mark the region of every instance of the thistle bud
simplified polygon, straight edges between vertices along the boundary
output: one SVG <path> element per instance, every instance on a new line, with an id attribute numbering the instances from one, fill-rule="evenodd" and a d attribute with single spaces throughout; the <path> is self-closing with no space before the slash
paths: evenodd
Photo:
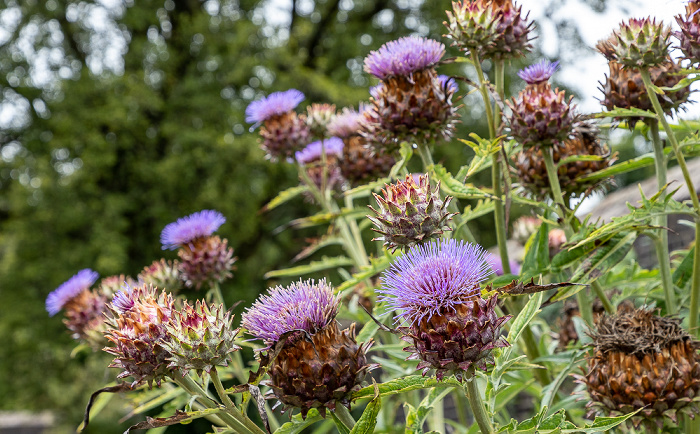
<path id="1" fill-rule="evenodd" d="M 678 15 L 675 18 L 681 30 L 672 33 L 680 42 L 680 48 L 686 58 L 690 60 L 693 64 L 700 62 L 700 16 L 698 12 L 700 9 L 700 1 L 696 0 L 690 0 L 686 5 L 686 13 L 685 17 Z"/>
<path id="2" fill-rule="evenodd" d="M 123 274 L 118 275 L 114 275 L 103 278 L 100 283 L 98 287 L 98 291 L 109 299 L 110 299 L 117 293 L 121 291 L 123 287 L 132 287 L 138 285 L 137 281 L 130 277 Z"/>
<path id="3" fill-rule="evenodd" d="M 453 90 L 440 80 L 435 68 L 444 54 L 445 48 L 443 44 L 433 40 L 417 37 L 405 37 L 388 43 L 366 56 L 364 70 L 383 81 L 371 91 L 370 108 L 365 113 L 363 136 L 379 150 L 383 149 L 389 153 L 397 151 L 401 142 L 428 144 L 440 140 L 447 140 L 452 136 L 457 119 L 456 108 L 452 105 Z"/>
<path id="4" fill-rule="evenodd" d="M 164 342 L 168 339 L 166 324 L 170 321 L 173 310 L 173 297 L 165 292 L 158 294 L 157 289 L 149 285 L 142 285 L 135 288 L 129 288 L 116 294 L 109 305 L 112 315 L 107 321 L 105 337 L 114 345 L 103 350 L 115 357 L 110 366 L 123 369 L 117 378 L 133 377 L 132 388 L 145 381 L 151 387 L 154 381 L 159 386 L 163 377 L 169 374 L 168 361 L 170 354 L 164 346 Z"/>
<path id="5" fill-rule="evenodd" d="M 285 407 L 299 408 L 304 418 L 311 408 L 317 408 L 325 417 L 326 408 L 333 409 L 339 404 L 350 407 L 349 395 L 360 387 L 360 383 L 367 372 L 375 366 L 367 364 L 366 352 L 372 343 L 358 344 L 355 339 L 354 324 L 348 329 L 340 331 L 335 319 L 339 304 L 339 298 L 333 295 L 333 288 L 323 280 L 316 282 L 310 280 L 305 282 L 299 281 L 286 288 L 276 287 L 257 301 L 242 317 L 242 326 L 253 336 L 264 341 L 268 348 L 281 349 L 270 370 L 270 385 L 273 393 Z"/>
<path id="6" fill-rule="evenodd" d="M 472 367 L 486 370 L 488 366 L 494 364 L 492 349 L 510 345 L 500 337 L 501 327 L 510 317 L 498 317 L 495 311 L 497 295 L 485 301 L 481 296 L 479 282 L 492 273 L 485 257 L 485 253 L 479 246 L 453 240 L 438 240 L 432 243 L 410 249 L 406 255 L 400 257 L 382 276 L 382 288 L 378 300 L 388 302 L 388 311 L 399 310 L 397 320 L 408 325 L 398 328 L 410 346 L 403 350 L 412 354 L 407 358 L 421 360 L 416 369 L 423 370 L 423 375 L 434 368 L 439 381 L 446 375 L 455 374 L 460 381 Z"/>
<path id="7" fill-rule="evenodd" d="M 383 240 L 386 247 L 394 251 L 400 247 L 404 249 L 426 242 L 431 239 L 438 237 L 446 231 L 452 230 L 446 223 L 457 213 L 450 213 L 447 209 L 452 197 L 446 197 L 444 201 L 440 198 L 439 181 L 433 191 L 427 174 L 419 177 L 417 184 L 412 175 L 407 175 L 405 181 L 398 181 L 382 190 L 383 197 L 374 194 L 379 210 L 369 206 L 375 216 L 367 216 L 376 227 L 372 229 L 382 235 L 375 240 Z"/>
<path id="8" fill-rule="evenodd" d="M 700 343 L 680 327 L 680 319 L 655 316 L 651 310 L 642 309 L 622 311 L 613 316 L 602 316 L 597 323 L 597 329 L 592 336 L 595 356 L 588 358 L 588 370 L 585 375 L 576 377 L 578 382 L 585 385 L 590 396 L 588 417 L 598 414 L 616 416 L 642 410 L 630 419 L 634 427 L 645 424 L 652 432 L 663 427 L 665 420 L 675 425 L 679 416 L 686 414 L 692 417 L 700 412 L 700 357 L 698 353 Z"/>
<path id="9" fill-rule="evenodd" d="M 181 279 L 181 274 L 179 269 L 181 265 L 177 260 L 172 261 L 170 260 L 161 259 L 155 261 L 150 265 L 145 267 L 137 277 L 138 281 L 174 293 L 182 289 L 184 283 Z"/>
<path id="10" fill-rule="evenodd" d="M 548 81 L 556 70 L 558 62 L 552 63 L 545 60 L 540 63 L 524 69 L 517 74 L 527 82 L 527 86 L 517 97 L 507 102 L 512 111 L 509 121 L 512 135 L 525 148 L 537 146 L 554 146 L 567 139 L 571 131 L 573 119 L 571 102 L 572 96 L 567 101 L 564 91 L 553 90 Z"/>
<path id="11" fill-rule="evenodd" d="M 670 37 L 670 28 L 664 26 L 662 22 L 657 23 L 654 19 L 646 18 L 642 19 L 631 19 L 627 22 L 620 23 L 620 27 L 607 39 L 599 42 L 598 47 L 608 59 L 619 63 L 625 68 L 631 68 L 635 69 L 652 67 L 665 62 L 669 55 Z"/>
<path id="12" fill-rule="evenodd" d="M 336 116 L 336 106 L 331 104 L 322 104 L 314 103 L 307 107 L 307 111 L 305 121 L 312 134 L 320 138 L 328 137 L 328 125 L 333 121 Z"/>
<path id="13" fill-rule="evenodd" d="M 292 157 L 296 151 L 304 147 L 309 141 L 311 132 L 303 116 L 299 116 L 293 111 L 304 98 L 304 94 L 294 88 L 284 92 L 275 92 L 259 100 L 250 103 L 246 109 L 246 122 L 263 124 L 260 132 L 261 138 L 261 147 L 266 153 L 270 160 L 275 161 Z"/>
<path id="14" fill-rule="evenodd" d="M 170 354 L 171 363 L 167 367 L 179 371 L 186 376 L 189 370 L 196 370 L 201 377 L 203 371 L 210 372 L 215 366 L 228 366 L 228 361 L 230 354 L 241 348 L 233 343 L 239 330 L 232 327 L 233 318 L 230 312 L 225 312 L 223 305 L 215 305 L 209 306 L 204 300 L 196 302 L 194 307 L 185 301 L 182 309 L 173 312 L 172 318 L 166 327 L 169 337 L 162 345 Z"/>
<path id="15" fill-rule="evenodd" d="M 338 161 L 343 154 L 344 144 L 342 140 L 336 137 L 331 138 L 319 141 L 313 142 L 301 151 L 297 152 L 295 156 L 297 162 L 303 165 L 307 173 L 311 179 L 318 188 L 322 188 L 323 179 L 325 170 L 326 186 L 329 190 L 340 189 L 344 182 Z M 323 159 L 324 152 L 325 154 L 325 166 Z"/>
<path id="16" fill-rule="evenodd" d="M 212 235 L 226 220 L 221 213 L 211 210 L 204 210 L 185 217 L 181 218 L 165 227 L 161 234 L 161 241 L 164 249 L 171 249 L 180 248 L 178 252 L 180 259 L 179 271 L 186 286 L 200 289 L 202 285 L 217 282 L 221 282 L 232 276 L 231 270 L 236 259 L 233 255 L 233 249 L 228 247 L 227 240 Z"/>

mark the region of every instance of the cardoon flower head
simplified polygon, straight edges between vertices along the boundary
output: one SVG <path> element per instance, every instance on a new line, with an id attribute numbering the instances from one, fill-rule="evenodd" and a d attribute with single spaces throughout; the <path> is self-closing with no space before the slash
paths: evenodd
<path id="1" fill-rule="evenodd" d="M 413 354 L 407 359 L 421 359 L 418 368 L 424 375 L 432 368 L 436 369 L 438 379 L 453 373 L 461 380 L 465 372 L 472 376 L 472 366 L 485 370 L 493 361 L 492 349 L 509 345 L 500 336 L 501 325 L 510 317 L 498 317 L 495 311 L 497 296 L 485 301 L 481 296 L 479 282 L 492 273 L 484 252 L 479 246 L 453 240 L 438 240 L 432 243 L 410 249 L 406 255 L 402 256 L 383 274 L 379 300 L 387 302 L 390 310 L 398 310 L 397 320 L 406 323 L 407 327 L 399 327 L 404 340 L 412 344 L 404 350 Z"/>
<path id="2" fill-rule="evenodd" d="M 445 45 L 434 40 L 416 36 L 408 36 L 384 44 L 379 50 L 373 51 L 365 58 L 364 67 L 365 72 L 369 73 L 383 80 L 391 76 L 408 76 L 415 72 L 434 67 L 438 64 L 445 52 Z"/>
<path id="3" fill-rule="evenodd" d="M 309 141 L 311 131 L 304 115 L 298 116 L 294 110 L 304 98 L 304 94 L 294 88 L 284 92 L 276 92 L 257 101 L 252 102 L 246 109 L 246 121 L 253 123 L 264 123 L 260 131 L 261 139 L 260 145 L 270 160 L 275 161 L 292 157 L 294 152 L 304 147 Z"/>
<path id="4" fill-rule="evenodd" d="M 127 287 L 136 286 L 137 282 L 132 278 L 123 274 L 118 275 L 114 275 L 103 278 L 100 282 L 98 287 L 100 293 L 101 293 L 110 299 L 116 294 L 121 291 L 123 287 Z"/>
<path id="5" fill-rule="evenodd" d="M 344 139 L 356 135 L 358 135 L 361 128 L 361 124 L 364 118 L 364 109 L 361 105 L 360 111 L 357 111 L 352 108 L 346 107 L 328 124 L 328 133 L 332 136 L 340 137 Z"/>
<path id="6" fill-rule="evenodd" d="M 543 60 L 533 65 L 529 66 L 518 72 L 518 76 L 523 80 L 529 84 L 536 84 L 548 81 L 558 69 L 559 61 L 553 62 L 553 63 L 546 59 Z"/>
<path id="7" fill-rule="evenodd" d="M 605 54 L 607 58 L 621 64 L 625 68 L 639 69 L 658 65 L 666 61 L 669 55 L 670 37 L 671 32 L 669 27 L 664 26 L 663 22 L 658 22 L 648 17 L 643 19 L 632 18 L 627 22 L 621 22 L 619 28 L 613 32 L 612 36 L 605 40 L 599 42 L 599 49 Z"/>
<path id="8" fill-rule="evenodd" d="M 370 54 L 365 60 L 365 70 L 382 79 L 382 83 L 371 89 L 370 109 L 366 112 L 362 134 L 377 152 L 384 151 L 391 153 L 397 150 L 401 142 L 420 143 L 426 144 L 449 139 L 454 131 L 454 125 L 457 121 L 456 108 L 452 104 L 454 87 L 445 84 L 438 76 L 434 68 L 439 62 L 445 50 L 444 45 L 436 41 L 413 36 L 390 42 Z"/>
<path id="9" fill-rule="evenodd" d="M 145 381 L 151 386 L 154 381 L 159 385 L 163 377 L 169 373 L 167 361 L 171 354 L 164 348 L 164 341 L 168 339 L 166 325 L 170 320 L 174 306 L 173 298 L 169 293 L 163 292 L 159 294 L 156 289 L 149 285 L 144 285 L 134 288 L 127 288 L 116 295 L 109 307 L 112 312 L 111 318 L 107 320 L 107 329 L 104 336 L 114 345 L 103 350 L 115 357 L 110 366 L 123 369 L 117 378 L 133 377 L 132 387 Z"/>
<path id="10" fill-rule="evenodd" d="M 62 284 L 55 290 L 49 294 L 46 300 L 46 309 L 50 316 L 54 316 L 72 299 L 84 291 L 89 289 L 98 278 L 98 273 L 90 269 L 83 269 L 76 274 L 67 281 Z"/>
<path id="11" fill-rule="evenodd" d="M 700 62 L 700 13 L 700 1 L 696 0 L 689 0 L 686 5 L 686 13 L 684 18 L 681 14 L 675 17 L 675 18 L 681 30 L 672 33 L 680 42 L 680 48 L 686 58 L 690 60 L 693 64 Z"/>
<path id="12" fill-rule="evenodd" d="M 332 137 L 327 139 L 313 142 L 301 151 L 296 152 L 295 157 L 298 163 L 308 164 L 322 159 L 322 154 L 325 149 L 326 157 L 340 157 L 342 154 L 344 143 L 339 137 Z"/>
<path id="13" fill-rule="evenodd" d="M 305 97 L 303 93 L 296 89 L 291 89 L 281 92 L 275 92 L 259 100 L 254 101 L 249 104 L 245 111 L 246 117 L 246 122 L 251 123 L 263 122 L 273 117 L 284 114 L 293 110 L 303 101 Z"/>
<path id="14" fill-rule="evenodd" d="M 168 248 L 173 249 L 180 247 L 178 254 L 180 258 L 179 270 L 181 277 L 186 286 L 198 289 L 204 284 L 223 281 L 232 276 L 231 270 L 236 259 L 233 255 L 233 249 L 228 247 L 227 240 L 212 235 L 226 220 L 221 213 L 211 210 L 204 210 L 182 218 L 166 226 L 161 234 L 161 241 L 164 249 Z"/>
<path id="15" fill-rule="evenodd" d="M 328 126 L 336 116 L 336 107 L 335 105 L 323 103 L 323 104 L 314 103 L 307 107 L 306 122 L 313 134 L 318 137 L 324 137 L 328 135 L 327 132 Z"/>
<path id="16" fill-rule="evenodd" d="M 374 366 L 367 364 L 366 352 L 372 342 L 358 345 L 355 339 L 354 324 L 341 332 L 335 319 L 339 305 L 339 298 L 333 294 L 333 288 L 323 280 L 317 282 L 310 280 L 295 283 L 286 288 L 276 287 L 257 301 L 242 317 L 242 324 L 253 337 L 264 341 L 268 349 L 274 346 L 280 350 L 270 370 L 270 383 L 272 394 L 280 400 L 277 405 L 283 404 L 287 407 L 299 408 L 303 418 L 312 407 L 325 416 L 326 408 L 334 409 L 338 403 L 350 407 L 349 395 L 359 388 L 365 373 Z"/>
<path id="17" fill-rule="evenodd" d="M 173 261 L 169 260 L 161 259 L 155 261 L 150 265 L 145 267 L 137 277 L 138 281 L 143 283 L 150 284 L 161 289 L 165 289 L 172 292 L 176 292 L 182 288 L 184 283 L 181 278 L 180 267 L 180 262 L 176 260 Z"/>

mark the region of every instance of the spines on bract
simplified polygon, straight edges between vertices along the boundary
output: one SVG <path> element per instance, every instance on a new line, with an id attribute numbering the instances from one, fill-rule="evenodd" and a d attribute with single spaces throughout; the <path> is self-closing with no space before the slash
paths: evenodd
<path id="1" fill-rule="evenodd" d="M 149 284 L 161 289 L 167 290 L 174 293 L 182 289 L 184 283 L 180 271 L 180 262 L 176 260 L 169 260 L 162 259 L 154 261 L 151 265 L 145 267 L 137 276 L 137 280 L 142 283 Z"/>
<path id="2" fill-rule="evenodd" d="M 412 175 L 407 175 L 405 181 L 398 181 L 382 190 L 382 196 L 374 194 L 379 209 L 369 207 L 373 212 L 375 216 L 368 216 L 375 226 L 374 230 L 382 235 L 376 240 L 383 240 L 388 249 L 395 250 L 400 247 L 406 249 L 412 246 L 426 242 L 441 235 L 446 231 L 452 230 L 447 223 L 456 213 L 451 213 L 447 210 L 452 197 L 446 197 L 443 201 L 439 194 L 439 181 L 432 191 L 428 174 L 420 176 L 417 183 Z"/>
<path id="3" fill-rule="evenodd" d="M 597 323 L 597 329 L 592 335 L 595 356 L 588 358 L 588 369 L 585 375 L 576 376 L 578 382 L 585 385 L 590 397 L 588 418 L 598 414 L 618 416 L 640 411 L 629 420 L 636 428 L 643 424 L 653 432 L 669 424 L 675 425 L 683 414 L 693 417 L 700 412 L 700 343 L 680 327 L 680 319 L 656 316 L 652 311 L 643 308 L 624 310 L 612 316 L 602 315 Z"/>
<path id="4" fill-rule="evenodd" d="M 184 377 L 191 370 L 196 370 L 201 377 L 202 371 L 210 372 L 216 366 L 228 366 L 228 361 L 230 354 L 240 349 L 234 342 L 239 329 L 232 326 L 233 317 L 230 311 L 224 311 L 223 304 L 211 306 L 204 301 L 197 300 L 194 306 L 184 301 L 182 308 L 173 312 L 171 319 L 166 325 L 168 338 L 163 345 L 170 354 L 170 363 L 168 367 L 174 370 L 179 370 Z"/>
<path id="5" fill-rule="evenodd" d="M 158 293 L 157 289 L 149 285 L 142 285 L 135 288 L 131 288 L 116 294 L 109 307 L 111 313 L 106 322 L 105 337 L 114 345 L 103 349 L 115 357 L 110 366 L 123 369 L 117 378 L 133 377 L 132 388 L 145 381 L 151 387 L 153 382 L 159 385 L 163 378 L 171 372 L 167 366 L 170 354 L 163 345 L 168 338 L 166 325 L 170 320 L 174 307 L 174 302 L 171 294 L 164 292 Z"/>
<path id="6" fill-rule="evenodd" d="M 233 276 L 232 271 L 237 258 L 233 256 L 234 252 L 228 245 L 227 239 L 222 239 L 218 236 L 199 237 L 178 250 L 178 255 L 180 259 L 179 270 L 182 279 L 187 287 L 199 289 L 203 286 L 221 282 Z"/>
<path id="7" fill-rule="evenodd" d="M 336 116 L 336 106 L 331 104 L 322 104 L 314 103 L 307 107 L 307 111 L 305 119 L 307 125 L 313 135 L 320 139 L 330 136 L 328 132 L 328 125 L 333 121 Z"/>
<path id="8" fill-rule="evenodd" d="M 663 23 L 647 17 L 642 19 L 633 18 L 626 22 L 620 23 L 619 28 L 613 32 L 612 36 L 605 40 L 599 42 L 599 50 L 602 46 L 604 53 L 609 60 L 613 60 L 619 63 L 625 68 L 639 69 L 655 66 L 665 62 L 669 55 L 670 37 L 670 27 L 665 27 Z"/>
<path id="9" fill-rule="evenodd" d="M 683 53 L 686 59 L 690 60 L 692 64 L 697 64 L 700 60 L 700 13 L 697 12 L 700 10 L 700 1 L 696 0 L 689 0 L 686 5 L 686 12 L 685 16 L 679 15 L 675 17 L 676 21 L 680 27 L 680 31 L 672 32 L 679 42 L 679 47 Z"/>

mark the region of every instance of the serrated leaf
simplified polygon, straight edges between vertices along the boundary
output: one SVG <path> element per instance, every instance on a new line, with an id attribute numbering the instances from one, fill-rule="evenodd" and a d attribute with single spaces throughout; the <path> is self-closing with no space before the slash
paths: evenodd
<path id="1" fill-rule="evenodd" d="M 555 255 L 550 264 L 550 269 L 552 273 L 558 273 L 569 267 L 574 265 L 585 256 L 593 249 L 593 245 L 585 245 L 587 246 L 582 246 L 572 249 L 564 249 Z"/>
<path id="2" fill-rule="evenodd" d="M 449 389 L 441 389 L 433 388 L 421 402 L 417 408 L 411 408 L 406 417 L 406 423 L 405 434 L 422 434 L 423 432 L 422 426 L 433 407 L 454 390 Z"/>
<path id="3" fill-rule="evenodd" d="M 367 406 L 363 412 L 363 414 L 352 429 L 350 434 L 369 434 L 373 433 L 377 422 L 377 418 L 378 414 L 381 409 L 381 399 L 379 393 L 378 385 L 375 382 L 372 386 L 374 393 L 374 397 Z"/>
<path id="4" fill-rule="evenodd" d="M 281 205 L 295 198 L 308 191 L 309 191 L 309 187 L 305 185 L 299 185 L 286 189 L 282 191 L 262 208 L 260 212 L 266 212 L 276 208 Z"/>
<path id="5" fill-rule="evenodd" d="M 461 215 L 463 224 L 469 221 L 485 215 L 489 214 L 493 212 L 495 207 L 495 201 L 491 199 L 486 199 L 484 200 L 479 200 L 476 205 L 472 209 L 471 205 L 465 207 Z"/>
<path id="6" fill-rule="evenodd" d="M 353 274 L 351 279 L 347 280 L 340 285 L 336 287 L 336 293 L 341 293 L 349 289 L 363 281 L 370 278 L 386 269 L 391 263 L 391 256 L 384 255 L 378 258 L 370 258 L 370 266 L 363 266 L 359 272 Z"/>
<path id="7" fill-rule="evenodd" d="M 300 229 L 312 227 L 332 222 L 340 217 L 358 218 L 366 216 L 369 210 L 362 208 L 344 208 L 337 212 L 332 213 L 330 212 L 323 212 L 310 216 L 293 220 L 285 225 L 280 226 L 279 228 L 275 229 L 274 233 L 279 233 L 288 228 Z"/>
<path id="8" fill-rule="evenodd" d="M 185 424 L 197 419 L 219 413 L 223 410 L 218 408 L 214 408 L 212 409 L 208 409 L 191 412 L 185 412 L 177 410 L 176 411 L 175 415 L 165 418 L 159 418 L 161 417 L 154 418 L 146 416 L 146 421 L 141 422 L 131 426 L 124 432 L 127 434 L 133 430 L 163 427 L 179 424 Z"/>
<path id="9" fill-rule="evenodd" d="M 538 275 L 547 269 L 549 265 L 549 225 L 544 221 L 540 226 L 536 234 L 528 240 L 525 247 L 526 251 L 521 270 L 521 274 L 524 280 Z"/>
<path id="10" fill-rule="evenodd" d="M 355 263 L 352 259 L 342 256 L 336 257 L 323 257 L 323 259 L 319 261 L 313 261 L 308 264 L 293 267 L 279 270 L 275 270 L 268 272 L 263 277 L 267 279 L 278 277 L 293 276 L 298 276 L 315 272 L 341 267 L 350 266 Z"/>
<path id="11" fill-rule="evenodd" d="M 511 327 L 508 335 L 507 340 L 511 345 L 518 341 L 523 331 L 537 314 L 540 310 L 540 306 L 542 302 L 543 296 L 543 292 L 538 292 L 530 297 L 528 302 L 511 323 Z M 507 348 L 503 352 L 503 359 L 507 360 L 513 347 L 512 346 Z"/>
<path id="12" fill-rule="evenodd" d="M 620 233 L 615 235 L 602 245 L 592 251 L 589 257 L 580 264 L 571 280 L 585 283 L 595 280 L 608 270 L 621 261 L 625 257 L 632 247 L 638 236 L 634 231 L 627 233 Z"/>
<path id="13" fill-rule="evenodd" d="M 482 199 L 489 198 L 494 199 L 496 198 L 492 195 L 483 191 L 471 184 L 465 184 L 457 180 L 440 164 L 431 166 L 431 179 L 440 181 L 441 190 L 447 195 L 457 198 L 464 199 Z"/>
<path id="14" fill-rule="evenodd" d="M 411 375 L 382 383 L 377 385 L 380 397 L 403 393 L 414 390 L 423 389 L 434 387 L 462 387 L 461 383 L 453 377 L 444 379 L 439 381 L 435 378 L 426 378 L 421 375 Z M 375 391 L 373 386 L 368 386 L 353 393 L 351 399 L 354 400 L 374 396 Z"/>
<path id="15" fill-rule="evenodd" d="M 642 407 L 640 409 L 622 416 L 614 417 L 596 417 L 592 424 L 588 424 L 581 428 L 567 429 L 563 429 L 561 433 L 596 433 L 608 431 L 618 426 L 641 411 Z"/>
<path id="16" fill-rule="evenodd" d="M 636 108 L 619 108 L 617 107 L 612 110 L 598 113 L 594 114 L 596 118 L 619 117 L 639 117 L 652 119 L 656 118 L 656 114 L 654 112 L 640 109 Z"/>
<path id="17" fill-rule="evenodd" d="M 680 289 L 684 289 L 687 283 L 692 276 L 693 270 L 693 265 L 695 250 L 694 245 L 687 253 L 686 255 L 679 265 L 673 273 L 672 278 L 673 283 Z"/>
<path id="18" fill-rule="evenodd" d="M 275 434 L 298 434 L 311 425 L 323 419 L 319 413 L 315 408 L 311 408 L 307 414 L 306 419 L 302 418 L 301 414 L 297 414 L 292 417 L 291 421 L 284 424 L 279 428 L 275 432 Z"/>

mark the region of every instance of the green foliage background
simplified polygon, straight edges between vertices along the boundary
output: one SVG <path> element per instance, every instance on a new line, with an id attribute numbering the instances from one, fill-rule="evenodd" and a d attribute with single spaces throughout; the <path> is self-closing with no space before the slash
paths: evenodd
<path id="1" fill-rule="evenodd" d="M 448 2 L 371 1 L 361 0 L 292 1 L 294 11 L 279 9 L 275 14 L 288 16 L 289 26 L 276 27 L 266 24 L 263 11 L 267 4 L 246 0 L 208 0 L 127 1 L 105 8 L 102 2 L 65 0 L 3 0 L 1 15 L 9 33 L 0 43 L 0 88 L 4 105 L 14 105 L 18 116 L 0 130 L 0 332 L 0 410 L 53 410 L 59 417 L 58 431 L 74 429 L 90 393 L 113 379 L 114 369 L 105 374 L 107 355 L 70 357 L 74 343 L 58 317 L 49 318 L 43 306 L 46 295 L 78 270 L 92 267 L 104 277 L 116 274 L 136 275 L 143 267 L 162 256 L 173 258 L 173 253 L 160 251 L 159 234 L 164 225 L 188 213 L 212 207 L 229 218 L 220 232 L 236 250 L 239 260 L 236 275 L 224 288 L 226 301 L 248 304 L 271 283 L 263 280 L 263 272 L 287 265 L 307 233 L 272 232 L 286 221 L 310 212 L 301 201 L 263 215 L 259 211 L 277 192 L 296 183 L 294 167 L 267 163 L 242 114 L 249 101 L 273 91 L 296 87 L 305 93 L 309 102 L 330 102 L 342 107 L 367 99 L 370 80 L 362 71 L 363 56 L 387 41 L 415 32 L 439 39 Z M 452 170 L 468 161 L 468 148 L 455 147 L 436 156 Z M 119 60 L 107 59 L 108 47 L 121 40 L 127 44 Z M 469 131 L 483 132 L 466 111 L 460 136 Z M 97 421 L 93 432 L 108 432 L 114 424 Z M 487 231 L 477 231 L 488 246 L 493 240 Z M 441 72 L 458 73 L 460 65 L 448 65 Z M 38 59 L 49 59 L 39 67 Z"/>

